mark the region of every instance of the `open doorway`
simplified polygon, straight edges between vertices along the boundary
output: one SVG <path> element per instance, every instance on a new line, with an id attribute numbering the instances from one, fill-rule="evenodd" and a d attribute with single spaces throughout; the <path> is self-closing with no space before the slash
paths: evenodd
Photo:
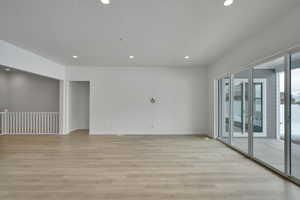
<path id="1" fill-rule="evenodd" d="M 75 134 L 88 134 L 89 132 L 89 122 L 90 92 L 90 85 L 89 81 L 72 81 L 70 82 L 69 105 L 69 127 L 70 133 Z"/>

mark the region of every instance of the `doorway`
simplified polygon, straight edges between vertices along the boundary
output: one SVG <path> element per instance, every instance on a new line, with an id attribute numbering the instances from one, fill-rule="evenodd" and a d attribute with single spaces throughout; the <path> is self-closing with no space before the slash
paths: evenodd
<path id="1" fill-rule="evenodd" d="M 69 96 L 69 132 L 79 132 L 77 131 L 84 133 L 89 132 L 90 125 L 90 114 L 89 110 L 90 106 L 90 82 L 88 81 L 71 81 L 70 83 Z"/>

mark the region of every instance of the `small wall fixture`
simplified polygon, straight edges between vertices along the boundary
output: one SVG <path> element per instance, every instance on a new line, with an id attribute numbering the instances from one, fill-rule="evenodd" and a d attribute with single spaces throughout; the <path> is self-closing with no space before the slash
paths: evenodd
<path id="1" fill-rule="evenodd" d="M 73 59 L 77 59 L 79 57 L 75 55 L 71 57 L 75 58 Z"/>
<path id="2" fill-rule="evenodd" d="M 156 103 L 156 99 L 152 97 L 150 100 L 151 103 L 154 104 Z"/>
<path id="3" fill-rule="evenodd" d="M 225 0 L 224 2 L 224 6 L 227 7 L 232 5 L 234 1 L 235 0 Z"/>
<path id="4" fill-rule="evenodd" d="M 136 57 L 133 56 L 129 56 L 129 59 L 134 59 Z"/>
<path id="5" fill-rule="evenodd" d="M 184 59 L 186 59 L 186 60 L 191 58 L 189 56 L 185 56 Z"/>
<path id="6" fill-rule="evenodd" d="M 110 3 L 110 0 L 100 0 L 102 4 L 107 5 L 111 4 Z"/>

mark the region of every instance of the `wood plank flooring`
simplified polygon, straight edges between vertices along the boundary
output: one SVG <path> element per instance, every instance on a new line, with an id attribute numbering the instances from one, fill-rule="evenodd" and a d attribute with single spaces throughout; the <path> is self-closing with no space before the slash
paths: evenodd
<path id="1" fill-rule="evenodd" d="M 247 159 L 215 140 L 210 140 L 197 136 L 88 136 L 85 132 L 81 131 L 67 136 L 0 136 L 0 200 L 87 200 L 93 199 L 118 200 L 170 200 L 216 200 L 220 199 L 231 200 L 300 200 L 300 188 Z"/>
<path id="2" fill-rule="evenodd" d="M 270 138 L 254 138 L 254 156 L 259 159 L 269 164 L 279 170 L 283 172 L 284 170 L 284 141 Z M 299 177 L 300 179 L 300 145 L 292 142 L 291 146 L 292 168 L 292 173 L 294 177 Z M 232 138 L 232 145 L 237 148 L 244 152 L 248 152 L 248 138 Z"/>

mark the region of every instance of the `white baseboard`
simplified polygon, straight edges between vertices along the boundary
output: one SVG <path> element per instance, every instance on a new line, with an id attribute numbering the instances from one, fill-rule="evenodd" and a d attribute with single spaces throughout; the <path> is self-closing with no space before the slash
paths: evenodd
<path id="1" fill-rule="evenodd" d="M 131 131 L 132 132 L 114 131 L 90 131 L 90 135 L 208 135 L 204 132 L 206 131 L 194 131 L 196 132 L 182 131 L 178 132 L 174 131 L 154 131 L 156 132 L 150 131 L 141 131 L 137 132 Z"/>

